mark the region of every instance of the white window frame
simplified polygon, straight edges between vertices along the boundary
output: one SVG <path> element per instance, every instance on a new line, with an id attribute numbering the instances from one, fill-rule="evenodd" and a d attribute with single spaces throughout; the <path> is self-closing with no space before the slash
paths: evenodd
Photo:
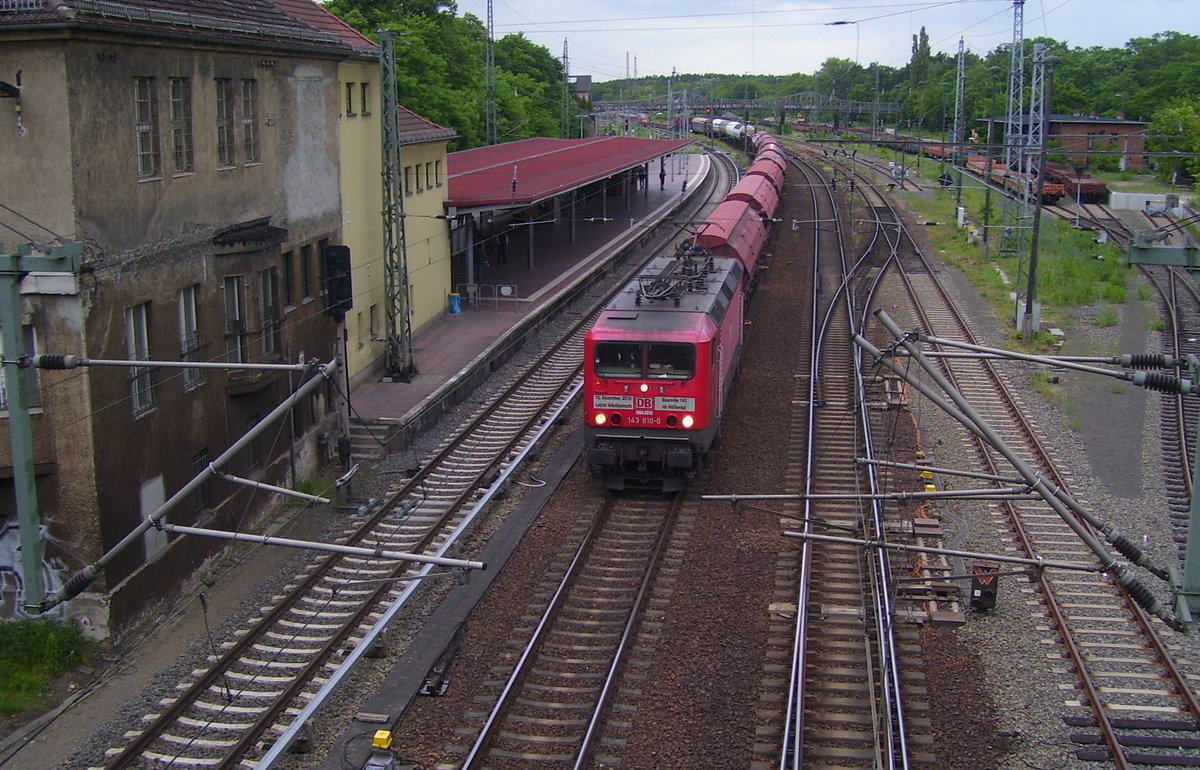
<path id="1" fill-rule="evenodd" d="M 126 351 L 128 360 L 150 360 L 149 320 L 150 302 L 145 302 L 125 308 Z M 155 406 L 154 388 L 151 368 L 143 366 L 130 366 L 129 373 L 132 413 L 136 418 L 153 410 Z"/>
<path id="2" fill-rule="evenodd" d="M 246 294 L 245 277 L 241 275 L 230 275 L 224 277 L 222 286 L 225 312 L 226 344 L 226 353 L 227 361 L 233 363 L 243 363 L 247 361 L 246 336 L 246 308 L 245 304 Z"/>
<path id="3" fill-rule="evenodd" d="M 199 284 L 184 287 L 177 294 L 177 303 L 181 350 L 181 360 L 191 362 L 199 362 L 202 346 L 202 342 L 198 328 L 197 311 Z M 204 370 L 199 368 L 187 368 L 182 370 L 182 379 L 185 392 L 193 390 L 205 383 Z"/>

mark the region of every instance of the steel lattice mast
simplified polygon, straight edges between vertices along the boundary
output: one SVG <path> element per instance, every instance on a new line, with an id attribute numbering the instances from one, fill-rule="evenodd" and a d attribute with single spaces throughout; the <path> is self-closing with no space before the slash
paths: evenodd
<path id="1" fill-rule="evenodd" d="M 561 117 L 561 134 L 562 138 L 570 138 L 569 111 L 569 68 L 568 41 L 564 38 L 562 62 L 563 70 Z"/>
<path id="2" fill-rule="evenodd" d="M 379 30 L 382 76 L 383 146 L 383 207 L 384 231 L 385 301 L 387 328 L 386 374 L 406 382 L 417 373 L 412 348 L 412 333 L 409 306 L 402 163 L 401 158 L 395 50 L 395 30 Z"/>
<path id="3" fill-rule="evenodd" d="M 494 52 L 494 29 L 493 0 L 488 0 L 487 5 L 486 77 L 486 106 L 485 111 L 486 139 L 488 146 L 497 144 L 496 86 Z"/>
<path id="4" fill-rule="evenodd" d="M 1011 171 L 1023 171 L 1027 166 L 1023 128 L 1024 120 L 1024 71 L 1023 0 L 1013 0 L 1013 35 L 1010 50 L 1008 105 L 1004 136 L 1004 160 L 1006 168 Z M 1017 258 L 1016 294 L 1017 298 L 1014 322 L 1019 325 L 1026 283 L 1027 232 L 1031 223 L 1029 190 L 1027 185 L 1021 185 L 1019 190 L 1013 190 L 1017 197 L 1005 196 L 1002 217 L 1004 225 L 1000 254 Z"/>

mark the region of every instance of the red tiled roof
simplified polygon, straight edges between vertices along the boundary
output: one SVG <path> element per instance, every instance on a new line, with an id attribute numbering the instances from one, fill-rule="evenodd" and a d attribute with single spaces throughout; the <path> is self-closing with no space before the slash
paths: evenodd
<path id="1" fill-rule="evenodd" d="M 527 205 L 607 177 L 683 148 L 690 143 L 690 139 L 668 140 L 618 136 L 574 140 L 566 139 L 536 138 L 455 152 L 448 155 L 449 195 L 446 205 L 461 208 L 502 204 Z"/>
<path id="2" fill-rule="evenodd" d="M 458 133 L 452 129 L 443 127 L 398 104 L 398 126 L 400 137 L 400 145 L 429 141 L 454 139 Z"/>
<path id="3" fill-rule="evenodd" d="M 379 48 L 376 43 L 335 15 L 331 13 L 313 0 L 274 0 L 276 5 L 303 23 L 313 28 L 334 34 L 358 53 L 374 57 L 378 56 Z"/>
<path id="4" fill-rule="evenodd" d="M 285 11 L 273 0 L 46 0 L 45 4 L 24 0 L 19 0 L 0 11 L 0 29 L 17 29 L 30 25 L 52 25 L 65 28 L 107 30 L 161 37 L 168 36 L 217 40 L 234 44 L 275 47 L 284 50 L 305 51 L 343 56 L 349 53 L 352 47 L 342 34 L 329 28 L 314 25 Z"/>

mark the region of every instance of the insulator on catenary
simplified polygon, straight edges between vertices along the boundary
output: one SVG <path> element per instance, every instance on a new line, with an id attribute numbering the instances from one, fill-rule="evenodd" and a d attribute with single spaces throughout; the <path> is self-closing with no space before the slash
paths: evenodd
<path id="1" fill-rule="evenodd" d="M 1157 614 L 1161 606 L 1159 601 L 1148 588 L 1135 577 L 1131 577 L 1129 581 L 1123 585 L 1137 603 L 1152 614 Z"/>
<path id="2" fill-rule="evenodd" d="M 1134 374 L 1133 384 L 1152 390 L 1169 393 L 1180 393 L 1187 394 L 1193 392 L 1193 385 L 1191 381 L 1186 379 L 1181 379 L 1165 373 L 1139 371 Z"/>
<path id="3" fill-rule="evenodd" d="M 32 357 L 34 367 L 42 369 L 72 369 L 78 367 L 81 361 L 80 358 L 74 355 L 50 354 L 39 354 Z"/>
<path id="4" fill-rule="evenodd" d="M 1163 354 L 1137 353 L 1135 354 L 1125 354 L 1119 357 L 1118 361 L 1121 366 L 1125 368 L 1140 369 L 1159 369 L 1168 368 L 1174 365 L 1173 361 L 1169 359 Z"/>
<path id="5" fill-rule="evenodd" d="M 1169 577 L 1166 571 L 1153 565 L 1150 560 L 1136 543 L 1116 530 L 1106 528 L 1104 531 L 1109 541 L 1117 551 L 1132 563 L 1149 570 L 1153 574 L 1160 579 L 1165 580 Z"/>

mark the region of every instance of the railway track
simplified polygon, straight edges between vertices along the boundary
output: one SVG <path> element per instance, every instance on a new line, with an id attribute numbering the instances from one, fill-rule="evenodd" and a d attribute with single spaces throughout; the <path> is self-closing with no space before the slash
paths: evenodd
<path id="1" fill-rule="evenodd" d="M 355 521 L 337 539 L 338 543 L 390 554 L 418 554 L 419 561 L 341 554 L 315 559 L 263 612 L 211 657 L 210 665 L 178 684 L 179 697 L 159 703 L 161 710 L 143 716 L 141 729 L 128 731 L 125 744 L 108 749 L 104 768 L 204 766 L 226 768 L 271 764 L 303 732 L 306 722 L 349 669 L 381 627 L 417 595 L 420 579 L 431 575 L 434 565 L 482 566 L 448 557 L 481 516 L 499 474 L 519 459 L 527 445 L 568 405 L 579 385 L 584 335 L 603 298 L 582 314 L 561 339 L 515 377 L 461 426 L 417 473 L 360 521 Z M 718 200 L 733 182 L 737 169 L 722 159 L 714 186 Z M 688 221 L 710 204 L 704 199 L 682 217 Z M 616 288 L 639 266 L 631 265 L 613 279 Z M 682 228 L 664 240 L 681 237 Z"/>
<path id="2" fill-rule="evenodd" d="M 462 734 L 476 736 L 461 762 L 463 768 L 511 765 L 582 768 L 619 762 L 619 751 L 605 758 L 600 735 L 615 728 L 606 719 L 618 697 L 620 678 L 635 650 L 647 664 L 652 654 L 655 615 L 648 607 L 656 586 L 655 581 L 685 502 L 685 495 L 609 495 L 597 506 L 585 535 L 540 615 L 534 614 L 515 630 L 509 647 L 520 652 L 493 667 L 497 678 L 480 696 L 494 700 L 491 710 L 481 713 L 483 724 L 463 726 Z M 612 739 L 609 746 L 619 747 L 619 739 Z"/>
<path id="3" fill-rule="evenodd" d="M 794 518 L 785 524 L 800 527 L 801 550 L 783 557 L 776 573 L 788 579 L 795 599 L 795 622 L 773 625 L 773 647 L 790 656 L 789 674 L 786 693 L 764 690 L 764 697 L 787 704 L 778 741 L 764 748 L 775 752 L 758 763 L 763 767 L 909 767 L 911 742 L 929 744 L 932 737 L 920 728 L 921 694 L 915 625 L 898 625 L 913 616 L 914 603 L 898 609 L 892 591 L 894 576 L 888 555 L 854 543 L 820 539 L 821 535 L 877 537 L 893 526 L 884 522 L 883 509 L 861 495 L 877 488 L 874 471 L 857 460 L 871 456 L 870 418 L 865 407 L 865 390 L 849 340 L 857 323 L 849 277 L 875 252 L 877 234 L 856 258 L 847 257 L 836 196 L 814 163 L 794 156 L 794 173 L 801 173 L 813 199 L 814 221 L 838 222 L 838 238 L 821 238 L 824 228 L 814 226 L 811 247 L 816 263 L 811 316 L 802 326 L 807 371 L 796 380 L 788 488 L 801 494 L 779 496 L 782 512 Z M 925 751 L 917 761 L 933 761 Z"/>
<path id="4" fill-rule="evenodd" d="M 1011 531 L 1024 557 L 1047 558 L 1088 565 L 1088 570 L 1042 569 L 1033 575 L 1050 642 L 1061 652 L 1064 729 L 1079 748 L 1074 752 L 1079 759 L 1109 763 L 1118 769 L 1140 765 L 1200 766 L 1200 712 L 1190 683 L 1176 663 L 1163 631 L 1131 595 L 1141 593 L 1145 603 L 1154 599 L 1143 585 L 1123 589 L 1113 575 L 1121 570 L 1110 560 L 1102 559 L 1081 539 L 1080 530 L 1097 539 L 1117 540 L 1113 532 L 1100 533 L 1095 522 L 1073 513 L 1067 518 L 1046 500 L 1037 498 L 985 502 L 995 525 Z M 981 359 L 941 358 L 939 367 L 952 386 L 974 407 L 1013 453 L 1056 489 L 1069 490 L 1069 480 L 1061 476 L 1039 433 L 1024 418 L 1025 409 L 992 363 Z M 903 270 L 903 279 L 923 333 L 941 340 L 972 341 L 975 336 L 929 268 L 921 273 Z M 974 453 L 968 470 L 1012 479 L 1015 474 L 1008 460 L 992 445 L 972 436 Z M 1079 499 L 1081 509 L 1089 509 L 1086 499 Z"/>

